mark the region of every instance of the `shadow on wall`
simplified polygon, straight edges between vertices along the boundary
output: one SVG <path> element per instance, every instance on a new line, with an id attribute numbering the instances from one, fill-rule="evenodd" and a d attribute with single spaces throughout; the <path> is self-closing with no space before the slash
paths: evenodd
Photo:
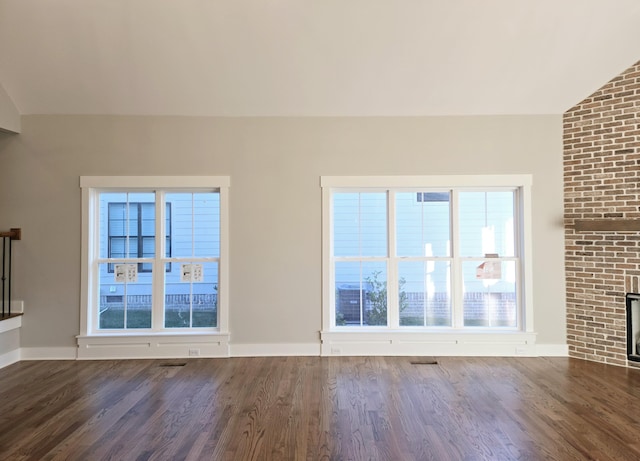
<path id="1" fill-rule="evenodd" d="M 0 153 L 1 155 L 3 151 L 5 146 L 9 143 L 13 141 L 18 135 L 18 133 L 9 132 L 4 130 L 0 129 Z"/>

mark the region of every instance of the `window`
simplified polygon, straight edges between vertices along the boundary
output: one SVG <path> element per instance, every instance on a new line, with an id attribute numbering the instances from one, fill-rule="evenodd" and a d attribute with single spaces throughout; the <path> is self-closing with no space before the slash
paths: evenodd
<path id="1" fill-rule="evenodd" d="M 108 235 L 108 254 L 110 258 L 138 257 L 142 258 L 154 256 L 155 246 L 155 208 L 154 203 L 128 202 L 109 202 L 108 207 L 108 221 L 107 225 Z M 165 213 L 165 227 L 166 233 L 165 250 L 167 258 L 171 256 L 171 204 L 167 202 Z M 140 263 L 138 267 L 138 272 L 151 272 L 150 264 Z M 114 268 L 110 264 L 108 272 L 113 272 Z"/>
<path id="2" fill-rule="evenodd" d="M 528 205 L 528 177 L 494 177 L 445 177 L 376 177 L 370 178 L 322 177 L 325 222 L 323 250 L 325 262 L 324 288 L 325 298 L 323 321 L 325 331 L 409 330 L 524 331 L 533 320 L 527 305 L 524 286 L 526 280 L 524 218 Z"/>
<path id="3" fill-rule="evenodd" d="M 83 297 L 83 334 L 92 335 L 141 332 L 145 334 L 168 332 L 226 332 L 228 319 L 226 301 L 227 273 L 226 224 L 228 179 L 223 177 L 129 177 L 121 178 L 85 177 L 81 179 L 84 206 Z"/>

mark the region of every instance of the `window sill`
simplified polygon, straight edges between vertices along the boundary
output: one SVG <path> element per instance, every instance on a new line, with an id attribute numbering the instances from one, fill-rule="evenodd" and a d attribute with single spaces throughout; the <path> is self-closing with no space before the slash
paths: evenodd
<path id="1" fill-rule="evenodd" d="M 78 359 L 121 359 L 125 358 L 134 359 L 157 358 L 216 357 L 229 357 L 229 333 L 206 331 L 208 332 L 178 332 L 144 333 L 140 332 L 130 333 L 108 333 L 86 336 L 77 336 L 78 354 Z"/>
<path id="2" fill-rule="evenodd" d="M 148 330 L 143 330 L 133 331 L 129 330 L 125 331 L 115 331 L 115 330 L 103 332 L 98 332 L 86 335 L 79 335 L 75 338 L 112 337 L 159 337 L 163 336 L 167 337 L 174 336 L 198 336 L 221 335 L 228 335 L 228 333 L 223 333 L 216 330 L 203 330 L 183 329 L 185 330 L 173 331 L 163 331 L 159 332 Z"/>

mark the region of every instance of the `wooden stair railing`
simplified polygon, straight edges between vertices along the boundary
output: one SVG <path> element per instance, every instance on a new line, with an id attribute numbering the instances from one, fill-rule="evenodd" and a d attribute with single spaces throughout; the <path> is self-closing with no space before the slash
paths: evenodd
<path id="1" fill-rule="evenodd" d="M 21 240 L 21 228 L 13 228 L 9 231 L 5 232 L 0 232 L 0 236 L 2 239 L 2 264 L 0 280 L 1 282 L 1 319 L 12 317 L 19 314 L 12 315 L 11 310 L 11 276 L 12 242 L 14 240 Z"/>

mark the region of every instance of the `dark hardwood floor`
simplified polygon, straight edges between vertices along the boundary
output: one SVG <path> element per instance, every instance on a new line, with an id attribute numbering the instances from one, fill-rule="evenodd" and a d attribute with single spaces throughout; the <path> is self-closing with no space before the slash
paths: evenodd
<path id="1" fill-rule="evenodd" d="M 0 460 L 114 460 L 123 461 L 162 460 L 467 460 L 640 460 L 640 371 L 565 358 L 437 358 L 437 364 L 417 363 L 429 360 L 403 357 L 281 357 L 275 358 L 102 361 L 24 361 L 0 370 Z"/>

